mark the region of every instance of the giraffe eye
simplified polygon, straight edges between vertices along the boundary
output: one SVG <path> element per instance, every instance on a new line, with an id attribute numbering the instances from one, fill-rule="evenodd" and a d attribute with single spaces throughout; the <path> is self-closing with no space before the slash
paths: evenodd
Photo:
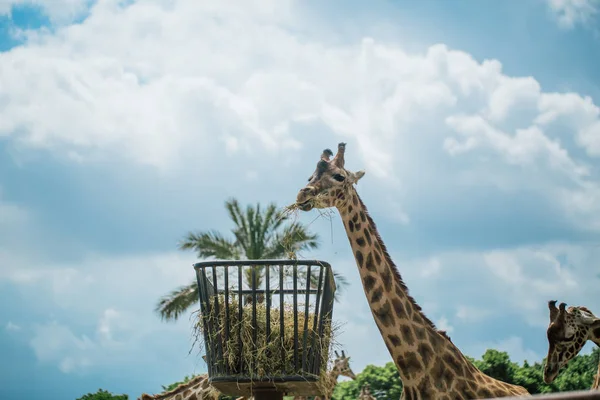
<path id="1" fill-rule="evenodd" d="M 339 182 L 343 182 L 345 179 L 345 177 L 343 175 L 339 174 L 334 174 L 333 176 L 333 180 L 334 179 Z"/>

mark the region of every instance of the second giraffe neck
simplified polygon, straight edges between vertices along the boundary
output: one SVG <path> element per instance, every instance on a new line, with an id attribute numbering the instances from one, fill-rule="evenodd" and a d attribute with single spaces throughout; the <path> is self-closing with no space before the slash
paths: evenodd
<path id="1" fill-rule="evenodd" d="M 396 267 L 391 259 L 371 217 L 356 191 L 352 188 L 351 196 L 344 206 L 338 207 L 353 251 L 368 302 L 377 326 L 397 368 L 404 386 L 418 383 L 431 365 L 434 355 L 446 352 L 452 353 L 454 359 L 464 360 L 466 365 L 456 365 L 456 371 L 462 376 L 476 374 L 476 369 L 462 355 L 445 334 L 437 330 L 434 325 L 422 312 L 420 307 L 410 295 Z"/>

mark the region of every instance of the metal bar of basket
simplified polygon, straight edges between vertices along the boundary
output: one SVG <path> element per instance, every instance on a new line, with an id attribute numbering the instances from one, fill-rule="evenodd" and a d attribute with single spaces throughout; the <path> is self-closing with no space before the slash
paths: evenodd
<path id="1" fill-rule="evenodd" d="M 228 344 L 230 335 L 230 319 L 229 296 L 229 266 L 225 266 L 224 269 L 225 273 L 224 274 L 224 288 L 225 320 L 225 339 L 224 343 Z M 229 363 L 225 361 L 225 371 L 228 375 L 231 371 Z"/>
<path id="2" fill-rule="evenodd" d="M 243 307 L 242 282 L 243 266 L 238 264 L 238 322 L 237 320 L 238 326 L 238 348 L 239 354 L 243 354 L 242 330 L 243 324 Z M 240 374 L 243 370 L 243 357 L 239 357 L 239 368 Z"/>
<path id="3" fill-rule="evenodd" d="M 298 298 L 297 289 L 297 265 L 293 265 L 293 288 L 294 292 L 293 297 L 293 318 L 294 324 L 293 328 L 294 332 L 293 342 L 294 348 L 293 355 L 294 369 L 295 373 L 298 369 L 298 312 L 297 308 L 298 302 L 297 296 Z"/>
<path id="4" fill-rule="evenodd" d="M 310 295 L 309 291 L 311 284 L 311 265 L 308 265 L 307 268 L 306 289 L 307 289 L 305 297 L 305 310 L 304 317 L 303 334 L 302 357 L 302 371 L 305 372 L 308 370 L 307 365 L 307 358 L 309 350 L 307 347 L 308 325 L 309 315 L 309 307 Z"/>
<path id="5" fill-rule="evenodd" d="M 265 266 L 265 281 L 266 303 L 266 339 L 265 337 L 266 342 L 265 345 L 271 342 L 271 328 L 270 323 L 271 323 L 270 319 L 271 307 L 270 281 L 270 266 Z M 269 355 L 266 356 L 269 357 Z"/>
<path id="6" fill-rule="evenodd" d="M 332 304 L 332 297 L 331 290 L 325 290 L 325 287 L 324 287 L 322 303 L 322 311 L 320 317 L 318 334 L 321 339 L 325 328 L 329 323 L 330 314 L 328 310 L 331 310 Z M 325 286 L 331 287 L 330 280 L 331 282 L 331 275 L 330 270 L 328 267 L 325 272 Z M 316 360 L 317 366 L 317 370 L 321 370 L 321 363 L 322 361 L 319 356 Z"/>
<path id="7" fill-rule="evenodd" d="M 222 325 L 221 322 L 222 317 L 220 313 L 219 296 L 215 292 L 214 299 L 214 317 L 216 321 L 216 325 L 219 327 Z M 216 332 L 215 338 L 216 344 L 217 356 L 220 361 L 224 360 L 224 356 L 222 339 L 219 328 L 219 332 Z M 217 276 L 216 272 L 216 268 L 213 264 L 212 268 L 213 282 L 213 288 L 218 288 Z M 224 372 L 223 369 L 223 365 L 221 365 L 221 362 L 216 363 L 216 368 L 220 373 Z"/>
<path id="8" fill-rule="evenodd" d="M 211 294 L 212 291 L 209 291 L 209 284 L 205 268 L 202 271 L 202 282 L 203 292 L 206 299 L 205 303 L 205 307 L 202 311 L 204 317 L 207 322 L 207 332 L 214 332 L 213 318 L 212 313 L 212 308 L 210 300 Z M 214 374 L 214 361 L 216 355 L 214 349 L 214 340 L 208 340 L 206 344 L 208 348 L 207 354 L 210 356 L 206 357 L 210 360 L 208 367 L 210 373 Z M 210 333 L 208 336 L 211 337 Z"/>
<path id="9" fill-rule="evenodd" d="M 287 365 L 286 361 L 284 344 L 285 338 L 285 329 L 284 316 L 285 318 L 284 309 L 284 294 L 283 290 L 284 280 L 284 266 L 280 264 L 279 273 L 279 277 L 280 299 L 280 336 L 281 356 L 282 374 L 287 370 Z"/>
<path id="10" fill-rule="evenodd" d="M 206 291 L 199 290 L 199 295 L 201 310 L 200 316 L 203 327 L 203 334 L 204 338 L 205 346 L 209 347 L 209 343 L 208 324 L 207 317 L 204 311 L 208 308 L 206 302 L 208 297 Z M 197 275 L 196 273 L 198 287 L 200 288 L 203 287 L 202 280 L 203 282 L 202 275 L 204 274 L 204 270 L 197 270 Z M 207 367 L 210 373 L 210 366 L 212 362 L 212 356 L 208 350 L 206 354 Z"/>
<path id="11" fill-rule="evenodd" d="M 323 285 L 323 267 L 324 266 L 320 265 L 318 282 L 316 298 L 315 303 L 315 310 L 313 322 L 313 333 L 311 347 L 313 349 L 315 348 L 315 344 L 317 333 L 317 324 L 319 316 L 320 307 L 321 299 L 321 292 Z M 318 375 L 318 367 L 314 361 L 314 358 L 311 358 L 311 372 Z M 322 358 L 321 353 L 322 349 L 319 349 L 316 355 L 318 358 Z"/>
<path id="12" fill-rule="evenodd" d="M 256 323 L 257 313 L 257 297 L 256 293 L 257 279 L 257 266 L 253 265 L 249 268 L 251 268 L 252 298 L 252 342 L 254 347 L 254 351 L 256 351 L 258 345 L 257 340 L 257 327 Z"/>

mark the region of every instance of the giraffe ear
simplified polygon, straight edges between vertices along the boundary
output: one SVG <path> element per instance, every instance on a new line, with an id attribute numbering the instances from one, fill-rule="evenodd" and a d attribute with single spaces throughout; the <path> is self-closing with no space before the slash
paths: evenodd
<path id="1" fill-rule="evenodd" d="M 348 175 L 351 175 L 349 176 L 351 184 L 355 184 L 365 175 L 365 171 L 361 170 L 353 173 L 352 172 Z"/>

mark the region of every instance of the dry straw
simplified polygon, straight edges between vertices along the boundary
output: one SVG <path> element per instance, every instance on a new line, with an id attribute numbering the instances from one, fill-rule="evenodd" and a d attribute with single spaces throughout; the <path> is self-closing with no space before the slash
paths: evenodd
<path id="1" fill-rule="evenodd" d="M 213 344 L 220 340 L 222 344 L 222 359 L 212 360 L 213 364 L 225 366 L 231 372 L 231 376 L 242 375 L 254 380 L 263 380 L 292 375 L 310 378 L 315 376 L 302 370 L 302 355 L 306 352 L 308 362 L 315 362 L 314 354 L 319 355 L 320 369 L 317 385 L 322 393 L 327 393 L 329 382 L 325 378 L 330 346 L 333 342 L 339 327 L 336 323 L 324 324 L 322 335 L 319 335 L 319 323 L 314 327 L 314 313 L 308 312 L 308 324 L 306 346 L 304 348 L 304 326 L 305 320 L 304 305 L 298 304 L 297 320 L 298 324 L 298 366 L 294 367 L 294 314 L 292 306 L 284 305 L 283 342 L 281 338 L 280 309 L 275 307 L 270 308 L 270 321 L 271 333 L 270 340 L 267 340 L 266 327 L 267 308 L 265 303 L 256 303 L 256 343 L 253 338 L 252 303 L 244 305 L 241 321 L 239 317 L 238 299 L 232 296 L 229 301 L 229 336 L 225 341 L 225 317 L 224 296 L 219 294 L 219 315 L 207 315 L 214 325 L 206 332 Z M 196 324 L 195 334 L 197 340 L 204 343 L 204 324 L 200 318 Z M 243 360 L 244 373 L 240 374 L 240 360 Z M 240 351 L 239 337 L 243 346 Z"/>

